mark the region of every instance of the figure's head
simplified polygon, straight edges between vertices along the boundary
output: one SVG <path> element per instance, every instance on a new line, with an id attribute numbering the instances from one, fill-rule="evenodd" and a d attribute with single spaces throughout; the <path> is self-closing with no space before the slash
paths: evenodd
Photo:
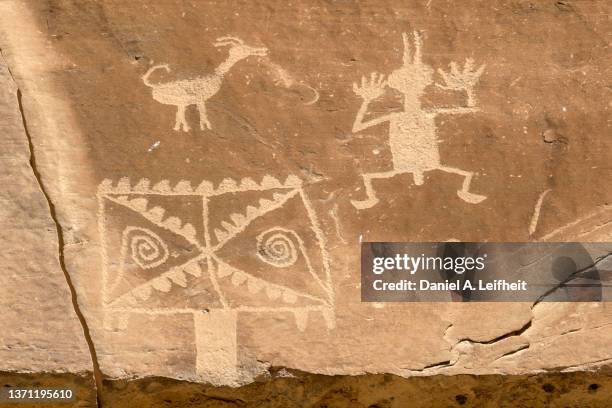
<path id="1" fill-rule="evenodd" d="M 404 94 L 413 94 L 411 93 L 421 94 L 424 89 L 433 82 L 433 78 L 434 70 L 429 66 L 422 62 L 422 39 L 421 34 L 416 31 L 413 33 L 414 39 L 414 52 L 411 54 L 411 48 L 407 32 L 402 34 L 403 42 L 404 46 L 403 63 L 402 67 L 394 71 L 388 76 L 387 81 L 388 86 Z"/>
<path id="2" fill-rule="evenodd" d="M 242 40 L 236 37 L 227 36 L 218 38 L 214 44 L 215 47 L 230 46 L 229 54 L 233 56 L 242 59 L 251 56 L 264 56 L 268 54 L 268 49 L 264 47 L 254 47 L 246 45 Z"/>

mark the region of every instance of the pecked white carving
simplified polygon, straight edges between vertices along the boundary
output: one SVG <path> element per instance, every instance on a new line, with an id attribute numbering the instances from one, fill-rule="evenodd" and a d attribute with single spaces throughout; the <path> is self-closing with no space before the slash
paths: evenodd
<path id="1" fill-rule="evenodd" d="M 251 56 L 266 56 L 268 51 L 266 47 L 254 47 L 246 45 L 241 39 L 230 36 L 226 36 L 217 39 L 213 46 L 217 47 L 230 46 L 228 57 L 211 74 L 190 79 L 183 79 L 160 83 L 150 82 L 149 78 L 154 71 L 161 69 L 171 72 L 168 64 L 153 65 L 142 77 L 143 83 L 152 89 L 153 99 L 160 103 L 177 107 L 174 130 L 191 131 L 190 127 L 186 120 L 185 113 L 188 106 L 193 105 L 197 107 L 200 118 L 200 130 L 213 128 L 207 116 L 206 102 L 219 91 L 225 76 L 236 63 Z"/>
<path id="2" fill-rule="evenodd" d="M 407 33 L 403 34 L 404 53 L 402 66 L 394 71 L 386 78 L 382 74 L 372 73 L 370 77 L 362 77 L 361 83 L 352 85 L 354 92 L 364 100 L 357 113 L 352 132 L 358 132 L 373 126 L 389 122 L 389 144 L 392 156 L 393 169 L 385 172 L 363 174 L 366 198 L 362 200 L 353 200 L 352 204 L 358 209 L 365 209 L 376 205 L 379 201 L 371 182 L 376 179 L 388 179 L 399 174 L 412 173 L 415 185 L 423 185 L 425 171 L 438 170 L 463 176 L 463 184 L 457 195 L 466 202 L 476 204 L 482 202 L 486 197 L 469 191 L 474 173 L 454 167 L 446 166 L 441 163 L 435 119 L 437 115 L 473 113 L 477 111 L 474 89 L 486 66 L 475 67 L 472 59 L 467 58 L 464 66 L 461 70 L 455 62 L 450 63 L 450 72 L 438 71 L 444 82 L 443 84 L 434 83 L 434 70 L 422 61 L 422 35 L 418 32 L 414 32 L 414 51 L 411 55 L 411 48 Z M 425 109 L 419 101 L 426 87 L 433 85 L 443 89 L 466 92 L 468 104 L 464 107 Z M 370 103 L 384 94 L 387 87 L 400 92 L 403 97 L 403 111 L 392 113 L 366 121 L 365 117 Z"/>
<path id="3" fill-rule="evenodd" d="M 222 358 L 213 358 L 207 345 L 219 343 L 224 337 L 233 336 L 231 341 L 226 339 L 226 345 L 236 344 L 236 321 L 229 323 L 226 319 L 237 319 L 238 313 L 293 313 L 298 330 L 306 330 L 309 313 L 320 313 L 329 328 L 334 328 L 334 299 L 326 241 L 317 216 L 302 186 L 302 180 L 292 175 L 283 182 L 271 176 L 266 176 L 258 183 L 248 177 L 241 180 L 226 179 L 216 186 L 206 180 L 194 187 L 187 181 L 180 181 L 173 186 L 166 179 L 154 184 L 145 178 L 133 183 L 125 177 L 115 183 L 109 180 L 103 181 L 98 187 L 99 212 L 99 227 L 103 240 L 103 308 L 108 329 L 126 329 L 131 314 L 162 315 L 193 314 L 196 337 L 196 368 L 201 379 L 222 384 L 232 383 L 238 379 L 236 346 Z M 301 289 L 278 280 L 272 281 L 236 267 L 222 256 L 221 251 L 256 221 L 285 206 L 290 201 L 299 203 L 306 217 L 303 223 L 316 239 L 308 241 L 317 248 L 307 248 L 304 240 L 296 230 L 276 225 L 264 230 L 255 237 L 253 256 L 281 273 L 287 273 L 287 283 L 296 277 L 288 271 L 300 258 L 305 266 L 303 278 L 311 283 L 317 290 Z M 242 212 L 232 213 L 214 229 L 211 224 L 209 205 L 216 200 L 222 203 L 228 197 L 241 192 L 262 192 L 269 198 L 261 198 L 257 205 L 246 205 Z M 153 306 L 142 303 L 158 299 L 175 299 L 183 288 L 187 297 L 189 286 L 208 278 L 218 303 L 186 307 L 173 305 Z M 168 202 L 197 199 L 203 206 L 199 211 L 204 222 L 201 229 L 175 215 L 158 203 L 161 196 Z M 173 264 L 170 244 L 164 240 L 164 234 L 180 239 L 193 248 L 189 257 Z M 112 242 L 112 229 L 121 224 L 122 220 L 114 221 L 110 207 L 124 209 L 130 215 L 121 235 L 120 250 L 116 252 L 117 245 Z M 235 288 L 244 295 L 259 297 L 264 303 L 257 306 L 232 303 L 227 297 L 229 288 Z M 139 267 L 147 271 L 139 281 L 131 281 L 130 273 L 126 268 L 126 259 L 132 260 Z M 227 366 L 215 371 L 211 369 L 209 361 L 225 361 Z M 218 331 L 213 327 L 198 327 L 199 324 L 218 324 Z M 223 373 L 224 378 L 214 378 L 214 372 Z M 316 265 L 311 254 L 319 254 Z M 282 220 L 267 217 L 275 224 Z M 121 258 L 118 263 L 114 259 L 118 254 Z"/>

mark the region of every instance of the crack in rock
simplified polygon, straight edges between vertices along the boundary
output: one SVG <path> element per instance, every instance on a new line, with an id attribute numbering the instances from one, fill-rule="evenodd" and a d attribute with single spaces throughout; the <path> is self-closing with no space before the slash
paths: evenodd
<path id="1" fill-rule="evenodd" d="M 530 348 L 531 345 L 528 343 L 529 344 L 520 345 L 517 349 L 509 351 L 496 358 L 495 359 L 494 361 L 500 360 L 500 359 L 508 357 L 516 354 L 520 352 Z"/>
<path id="2" fill-rule="evenodd" d="M 536 300 L 531 307 L 532 310 L 541 302 L 548 296 L 557 290 L 561 288 L 578 275 L 589 270 L 593 268 L 608 258 L 612 255 L 612 253 L 608 253 L 600 257 L 592 264 L 573 272 L 564 279 L 564 280 L 548 290 L 537 299 Z"/>
<path id="3" fill-rule="evenodd" d="M 71 302 L 75 313 L 80 323 L 89 352 L 92 363 L 92 370 L 95 382 L 96 402 L 98 407 L 101 407 L 101 401 L 100 394 L 102 387 L 102 375 L 99 365 L 96 352 L 87 323 L 78 303 L 77 294 L 74 285 L 66 267 L 64 256 L 64 239 L 62 227 L 58 219 L 56 209 L 45 186 L 40 173 L 38 169 L 33 141 L 29 132 L 25 115 L 22 98 L 22 93 L 9 67 L 5 64 L 10 75 L 16 87 L 16 98 L 24 133 L 26 137 L 29 151 L 29 164 L 39 188 L 47 203 L 49 210 L 49 215 L 55 226 L 58 245 L 58 261 L 71 295 Z M 4 56 L 0 48 L 0 56 L 4 61 Z"/>
<path id="4" fill-rule="evenodd" d="M 532 327 L 534 316 L 530 320 L 520 328 L 516 330 L 512 331 L 496 337 L 492 339 L 483 341 L 474 340 L 469 338 L 464 338 L 457 341 L 455 345 L 463 342 L 467 342 L 471 344 L 475 344 L 490 345 L 501 341 L 510 337 L 520 336 L 530 328 Z"/>

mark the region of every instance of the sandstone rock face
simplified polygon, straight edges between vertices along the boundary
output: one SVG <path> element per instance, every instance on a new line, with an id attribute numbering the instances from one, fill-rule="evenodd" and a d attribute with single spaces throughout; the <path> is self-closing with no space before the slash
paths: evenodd
<path id="1" fill-rule="evenodd" d="M 2 213 L 0 232 L 2 273 L 0 277 L 0 309 L 2 313 L 2 332 L 0 336 L 0 353 L 1 369 L 26 372 L 33 371 L 61 371 L 79 373 L 92 370 L 91 360 L 83 332 L 73 308 L 71 294 L 62 269 L 56 224 L 51 216 L 49 204 L 38 183 L 36 171 L 32 166 L 29 142 L 25 132 L 19 105 L 17 87 L 4 61 L 0 57 L 0 110 L 2 133 L 2 150 L 0 154 L 2 189 Z"/>
<path id="2" fill-rule="evenodd" d="M 159 376 L 233 386 L 248 383 L 275 366 L 322 374 L 390 373 L 405 377 L 441 374 L 510 374 L 591 369 L 609 363 L 612 314 L 605 303 L 373 304 L 359 302 L 359 245 L 361 241 L 448 241 L 610 240 L 611 88 L 609 3 L 604 1 L 493 2 L 485 8 L 477 1 L 377 1 L 357 3 L 305 1 L 287 6 L 262 0 L 238 4 L 212 1 L 5 1 L 0 4 L 1 49 L 23 95 L 23 109 L 41 182 L 55 209 L 64 244 L 60 250 L 103 375 L 112 378 Z M 67 311 L 43 310 L 76 333 L 80 331 L 53 247 L 55 230 L 42 245 L 35 224 L 16 227 L 45 272 L 45 280 L 27 290 L 58 287 L 57 301 Z M 35 209 L 21 208 L 18 216 L 37 214 L 54 231 L 45 202 L 25 157 L 16 176 L 2 172 L 7 182 L 28 173 L 18 197 Z M 56 369 L 13 356 L 2 358 L 2 369 Z M 71 347 L 81 351 L 63 368 L 79 370 L 90 360 L 81 335 Z M 8 133 L 22 144 L 2 160 L 27 152 L 27 139 L 17 123 Z M 16 295 L 21 285 L 6 277 L 2 290 Z M 27 313 L 39 313 L 44 301 L 28 301 Z M 9 269 L 23 267 L 15 257 L 2 260 Z M 41 338 L 39 348 L 57 347 L 57 341 Z M 3 352 L 12 343 L 3 337 Z M 2 305 L 9 310 L 15 299 Z"/>

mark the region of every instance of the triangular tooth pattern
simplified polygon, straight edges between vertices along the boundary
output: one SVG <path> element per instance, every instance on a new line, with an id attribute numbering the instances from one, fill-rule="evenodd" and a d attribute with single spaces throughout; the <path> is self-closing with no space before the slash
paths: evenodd
<path id="1" fill-rule="evenodd" d="M 168 193 L 172 191 L 170 184 L 168 180 L 162 180 L 153 187 L 153 191 L 161 193 Z"/>
<path id="2" fill-rule="evenodd" d="M 125 192 L 130 191 L 131 185 L 130 186 L 130 181 L 128 177 L 122 177 L 124 178 L 120 178 L 117 184 L 116 189 L 118 192 Z"/>
<path id="3" fill-rule="evenodd" d="M 251 218 L 257 215 L 258 213 L 258 212 L 257 208 L 249 205 L 248 207 L 247 205 L 246 211 L 247 217 Z"/>
<path id="4" fill-rule="evenodd" d="M 174 192 L 181 193 L 192 193 L 193 189 L 190 182 L 186 180 L 181 180 L 183 181 L 178 182 L 176 186 L 174 188 Z"/>
<path id="5" fill-rule="evenodd" d="M 250 178 L 243 178 L 240 183 L 240 189 L 243 190 L 256 190 L 260 187 L 255 181 Z"/>
<path id="6" fill-rule="evenodd" d="M 237 184 L 235 180 L 230 178 L 225 178 L 227 179 L 222 180 L 217 189 L 218 192 L 230 192 L 235 191 L 238 189 Z"/>
<path id="7" fill-rule="evenodd" d="M 164 209 L 158 206 L 154 207 L 147 212 L 147 216 L 155 222 L 161 222 L 165 213 Z"/>
<path id="8" fill-rule="evenodd" d="M 164 276 L 160 276 L 152 281 L 152 286 L 157 290 L 164 292 L 169 292 L 171 288 L 171 281 L 167 278 Z"/>
<path id="9" fill-rule="evenodd" d="M 296 294 L 290 291 L 283 291 L 282 298 L 284 302 L 293 304 L 294 303 L 297 301 L 297 297 Z"/>
<path id="10" fill-rule="evenodd" d="M 233 274 L 235 270 L 228 265 L 224 263 L 219 263 L 217 270 L 217 275 L 219 278 L 223 278 L 229 276 Z"/>
<path id="11" fill-rule="evenodd" d="M 191 275 L 195 277 L 200 277 L 202 274 L 202 270 L 198 262 L 192 262 L 187 265 L 183 270 Z"/>
<path id="12" fill-rule="evenodd" d="M 247 275 L 242 272 L 238 270 L 235 270 L 232 275 L 231 280 L 232 284 L 236 286 L 238 286 L 245 282 L 247 279 Z"/>
<path id="13" fill-rule="evenodd" d="M 196 189 L 197 193 L 206 195 L 214 191 L 212 183 L 208 181 L 204 181 L 200 183 L 200 184 Z"/>
<path id="14" fill-rule="evenodd" d="M 224 241 L 227 237 L 228 236 L 227 232 L 224 231 L 217 228 L 215 228 L 214 231 L 216 237 L 219 242 L 220 242 Z"/>
<path id="15" fill-rule="evenodd" d="M 299 295 L 293 291 L 268 282 L 267 281 L 250 275 L 223 262 L 219 262 L 216 271 L 216 276 L 221 279 L 229 277 L 231 282 L 234 286 L 241 286 L 246 280 L 247 286 L 247 290 L 252 294 L 256 294 L 264 290 L 268 298 L 272 300 L 282 299 L 285 303 L 294 304 L 297 302 Z"/>
<path id="16" fill-rule="evenodd" d="M 246 217 L 244 215 L 237 213 L 235 213 L 230 215 L 230 218 L 235 225 L 239 228 L 244 225 L 247 221 Z"/>
<path id="17" fill-rule="evenodd" d="M 111 314 L 113 315 L 108 315 L 104 316 L 103 323 L 103 327 L 107 330 L 112 331 L 123 330 L 127 327 L 128 315 Z"/>
<path id="18" fill-rule="evenodd" d="M 202 274 L 202 270 L 197 260 L 182 267 L 174 268 L 160 276 L 139 287 L 135 288 L 128 294 L 130 298 L 143 300 L 147 300 L 151 295 L 153 289 L 166 293 L 171 291 L 173 283 L 181 287 L 186 288 L 188 283 L 186 274 L 189 274 L 195 277 L 200 277 Z"/>
<path id="19" fill-rule="evenodd" d="M 271 176 L 267 175 L 263 177 L 261 184 L 261 186 L 265 189 L 277 188 L 282 187 L 281 183 L 275 178 Z"/>
<path id="20" fill-rule="evenodd" d="M 222 221 L 221 224 L 224 229 L 230 234 L 235 233 L 236 231 L 236 226 L 232 224 L 225 221 Z"/>
<path id="21" fill-rule="evenodd" d="M 295 321 L 296 321 L 296 325 L 299 331 L 303 332 L 306 328 L 308 320 L 309 311 L 304 309 L 297 309 L 292 313 L 294 313 Z"/>
<path id="22" fill-rule="evenodd" d="M 196 233 L 196 231 L 192 224 L 188 223 L 187 223 L 182 227 L 181 232 L 181 234 L 191 240 L 195 239 Z"/>
<path id="23" fill-rule="evenodd" d="M 259 200 L 260 210 L 267 210 L 273 203 L 273 201 L 265 199 L 264 200 L 263 198 Z"/>
<path id="24" fill-rule="evenodd" d="M 142 212 L 146 212 L 148 203 L 148 199 L 140 197 L 130 200 L 130 205 L 139 212 L 144 213 Z"/>
<path id="25" fill-rule="evenodd" d="M 182 223 L 180 219 L 176 217 L 172 216 L 166 219 L 163 224 L 171 231 L 173 232 L 180 233 L 181 231 Z"/>
<path id="26" fill-rule="evenodd" d="M 98 191 L 101 192 L 107 192 L 112 190 L 112 180 L 108 179 L 104 179 L 99 185 L 98 187 Z"/>
<path id="27" fill-rule="evenodd" d="M 122 330 L 122 331 L 127 329 L 128 323 L 128 316 L 126 315 L 120 316 L 122 315 L 118 316 L 117 325 L 117 329 Z"/>
<path id="28" fill-rule="evenodd" d="M 279 288 L 269 285 L 267 285 L 265 291 L 266 289 L 266 295 L 267 295 L 269 299 L 274 300 L 278 299 L 281 295 L 281 291 Z"/>
<path id="29" fill-rule="evenodd" d="M 285 187 L 298 187 L 302 186 L 302 181 L 300 178 L 295 175 L 289 175 L 286 180 L 284 184 Z"/>
<path id="30" fill-rule="evenodd" d="M 181 269 L 177 268 L 175 270 L 168 274 L 168 276 L 172 282 L 184 288 L 187 286 L 187 282 L 185 273 L 181 270 Z"/>
<path id="31" fill-rule="evenodd" d="M 135 297 L 141 300 L 146 300 L 151 296 L 152 290 L 151 286 L 147 285 L 144 285 L 140 287 L 135 289 L 134 288 L 133 294 Z"/>
<path id="32" fill-rule="evenodd" d="M 249 277 L 247 282 L 247 286 L 248 290 L 250 293 L 255 294 L 265 287 L 265 282 L 259 279 L 253 277 Z"/>
<path id="33" fill-rule="evenodd" d="M 335 328 L 336 324 L 334 311 L 331 307 L 329 308 L 324 308 L 322 311 L 323 317 L 325 322 L 328 329 L 332 329 Z"/>
<path id="34" fill-rule="evenodd" d="M 150 180 L 146 178 L 142 178 L 134 187 L 133 190 L 134 192 L 145 193 L 149 192 L 150 186 Z"/>

